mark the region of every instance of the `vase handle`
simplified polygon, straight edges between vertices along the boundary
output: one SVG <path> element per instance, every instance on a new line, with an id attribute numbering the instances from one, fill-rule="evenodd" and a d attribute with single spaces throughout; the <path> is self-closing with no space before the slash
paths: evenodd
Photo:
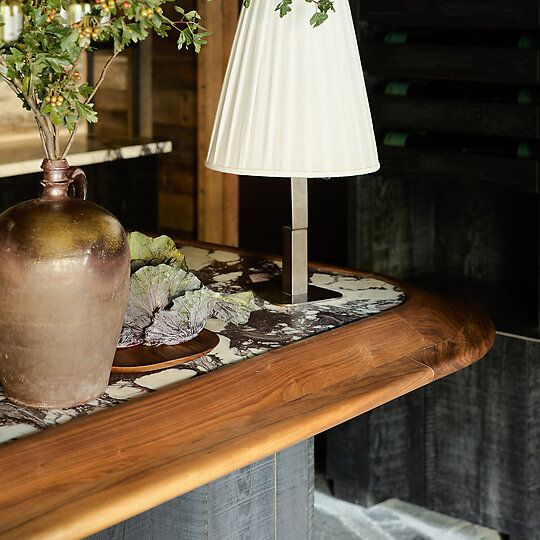
<path id="1" fill-rule="evenodd" d="M 70 167 L 66 173 L 66 178 L 72 182 L 74 189 L 74 197 L 81 199 L 86 200 L 87 196 L 87 179 L 85 174 L 81 168 L 75 167 Z"/>

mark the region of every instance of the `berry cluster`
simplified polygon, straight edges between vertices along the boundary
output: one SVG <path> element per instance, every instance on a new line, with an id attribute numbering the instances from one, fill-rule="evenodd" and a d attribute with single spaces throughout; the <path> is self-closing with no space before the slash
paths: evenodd
<path id="1" fill-rule="evenodd" d="M 98 27 L 93 27 L 89 24 L 85 26 L 82 22 L 80 23 L 75 23 L 71 26 L 75 29 L 79 28 L 79 39 L 90 39 L 97 40 L 102 30 Z"/>
<path id="2" fill-rule="evenodd" d="M 95 0 L 96 5 L 97 4 L 101 4 L 101 8 L 103 12 L 107 14 L 111 12 L 111 11 L 115 9 L 115 1 L 113 0 Z M 126 3 L 128 2 L 123 2 Z"/>
<path id="3" fill-rule="evenodd" d="M 149 19 L 152 19 L 153 17 L 154 10 L 150 8 L 146 9 L 142 9 L 141 12 L 140 11 L 142 17 L 145 17 Z"/>
<path id="4" fill-rule="evenodd" d="M 56 17 L 56 10 L 52 9 L 54 10 L 47 10 L 47 15 L 46 23 L 51 23 Z"/>
<path id="5" fill-rule="evenodd" d="M 53 107 L 60 107 L 64 104 L 64 99 L 62 95 L 51 94 L 47 96 L 46 95 L 45 101 L 46 103 L 51 105 Z"/>

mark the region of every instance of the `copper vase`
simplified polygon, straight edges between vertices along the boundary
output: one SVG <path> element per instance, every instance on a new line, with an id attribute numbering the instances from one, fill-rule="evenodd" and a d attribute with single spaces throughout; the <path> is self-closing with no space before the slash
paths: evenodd
<path id="1" fill-rule="evenodd" d="M 125 233 L 117 219 L 103 208 L 86 200 L 86 178 L 81 170 L 69 167 L 66 160 L 45 160 L 42 165 L 44 176 L 42 197 L 13 206 L 0 215 L 0 379 L 8 399 L 16 403 L 36 408 L 65 408 L 88 402 L 102 394 L 106 388 L 123 320 L 128 297 L 130 256 Z M 71 184 L 74 188 L 74 197 L 67 193 Z"/>

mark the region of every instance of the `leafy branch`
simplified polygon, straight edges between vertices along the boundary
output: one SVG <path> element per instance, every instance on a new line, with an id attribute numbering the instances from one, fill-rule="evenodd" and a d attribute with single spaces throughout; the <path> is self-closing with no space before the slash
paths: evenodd
<path id="1" fill-rule="evenodd" d="M 175 22 L 164 14 L 162 5 L 169 2 L 177 5 L 177 0 L 94 0 L 88 12 L 78 16 L 78 20 L 71 20 L 79 3 L 74 0 L 21 0 L 20 5 L 23 16 L 23 27 L 18 39 L 11 43 L 0 43 L 0 76 L 21 100 L 25 108 L 33 112 L 47 158 L 56 159 L 65 157 L 70 149 L 80 121 L 97 122 L 97 114 L 94 109 L 93 100 L 112 62 L 126 47 L 144 40 L 152 30 L 161 37 L 166 37 L 170 31 L 176 32 L 178 49 L 192 46 L 198 54 L 210 34 L 200 23 L 200 15 L 195 11 L 186 11 L 179 5 L 174 6 L 180 17 Z M 94 87 L 81 80 L 79 68 L 85 52 L 94 50 L 97 44 L 108 40 L 114 47 Z M 323 23 L 334 8 L 332 0 L 304 0 L 315 5 L 316 11 L 309 22 L 315 27 Z M 281 18 L 291 11 L 292 0 L 281 0 L 276 8 Z M 59 147 L 59 131 L 65 128 L 71 136 L 62 152 Z M 243 0 L 247 8 L 251 0 Z"/>
<path id="2" fill-rule="evenodd" d="M 0 44 L 0 75 L 14 93 L 22 100 L 23 106 L 34 113 L 46 156 L 51 159 L 63 158 L 69 151 L 80 121 L 97 122 L 97 116 L 92 101 L 103 81 L 112 61 L 127 47 L 144 40 L 152 30 L 164 38 L 172 30 L 179 33 L 178 48 L 192 45 L 198 53 L 209 34 L 199 23 L 200 18 L 196 11 L 184 12 L 179 6 L 175 7 L 182 15 L 179 21 L 173 22 L 164 15 L 162 5 L 176 0 L 94 0 L 92 7 L 77 20 L 69 21 L 69 16 L 77 2 L 70 0 L 23 0 L 20 5 L 23 15 L 23 29 L 16 42 Z M 86 51 L 93 51 L 100 40 L 111 42 L 113 50 L 94 86 L 81 82 L 80 65 Z M 61 152 L 59 146 L 59 130 L 66 128 L 70 135 L 65 148 Z"/>
<path id="3" fill-rule="evenodd" d="M 334 5 L 334 0 L 305 0 L 306 2 L 315 4 L 316 8 L 316 11 L 310 20 L 310 23 L 314 28 L 319 26 L 327 20 L 329 11 L 335 11 Z M 275 11 L 279 11 L 280 18 L 282 18 L 290 12 L 292 11 L 293 0 L 281 0 L 275 9 Z M 246 8 L 250 6 L 252 0 L 243 0 L 243 4 Z"/>

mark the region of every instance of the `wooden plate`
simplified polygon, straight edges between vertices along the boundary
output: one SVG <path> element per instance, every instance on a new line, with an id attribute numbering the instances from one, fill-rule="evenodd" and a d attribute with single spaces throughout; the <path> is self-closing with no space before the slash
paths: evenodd
<path id="1" fill-rule="evenodd" d="M 123 373 L 142 372 L 153 371 L 173 366 L 193 360 L 208 353 L 218 345 L 219 341 L 219 336 L 213 332 L 203 329 L 203 331 L 195 338 L 185 343 L 173 346 L 163 345 L 156 347 L 142 345 L 134 347 L 121 349 L 117 349 L 113 363 L 112 372 Z"/>

